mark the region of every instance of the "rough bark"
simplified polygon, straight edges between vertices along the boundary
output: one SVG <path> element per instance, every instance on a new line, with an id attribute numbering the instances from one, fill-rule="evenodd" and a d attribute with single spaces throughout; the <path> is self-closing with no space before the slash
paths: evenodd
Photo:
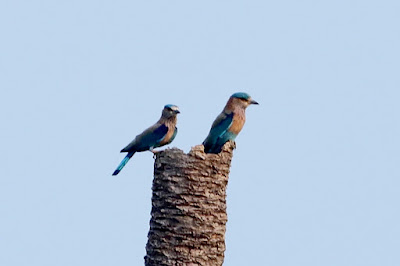
<path id="1" fill-rule="evenodd" d="M 187 154 L 176 148 L 164 150 L 156 154 L 154 172 L 151 219 L 146 249 L 145 266 L 176 265 L 222 265 L 224 260 L 226 224 L 227 220 L 226 205 L 226 190 L 234 145 L 234 143 L 228 142 L 220 154 L 205 154 L 203 145 L 196 146 Z"/>

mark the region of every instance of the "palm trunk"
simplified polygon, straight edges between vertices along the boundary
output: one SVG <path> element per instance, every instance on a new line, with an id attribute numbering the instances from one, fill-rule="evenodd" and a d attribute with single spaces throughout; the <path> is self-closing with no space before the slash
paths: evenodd
<path id="1" fill-rule="evenodd" d="M 222 265 L 224 260 L 226 224 L 227 220 L 226 205 L 226 189 L 234 145 L 229 143 L 224 146 L 223 152 L 216 154 L 204 154 L 202 145 L 196 146 L 187 154 L 176 148 L 164 150 L 156 154 L 154 169 L 154 174 L 151 217 L 150 226 L 146 248 L 145 266 L 175 265 Z"/>

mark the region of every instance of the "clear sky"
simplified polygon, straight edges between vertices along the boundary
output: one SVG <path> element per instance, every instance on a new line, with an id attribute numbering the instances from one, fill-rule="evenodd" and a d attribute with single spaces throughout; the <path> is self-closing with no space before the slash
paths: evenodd
<path id="1" fill-rule="evenodd" d="M 124 156 L 118 152 L 139 133 L 158 119 L 165 104 L 177 104 L 181 110 L 178 123 L 179 133 L 171 145 L 187 151 L 205 138 L 213 121 L 233 92 L 246 91 L 261 105 L 248 107 L 246 125 L 237 140 L 228 188 L 228 216 L 225 265 L 322 266 L 400 266 L 400 47 L 400 0 L 279 1 L 33 1 L 3 0 L 0 4 L 0 170 L 0 266 L 143 265 L 150 216 L 153 158 L 150 152 L 136 154 L 117 177 L 110 176 Z"/>

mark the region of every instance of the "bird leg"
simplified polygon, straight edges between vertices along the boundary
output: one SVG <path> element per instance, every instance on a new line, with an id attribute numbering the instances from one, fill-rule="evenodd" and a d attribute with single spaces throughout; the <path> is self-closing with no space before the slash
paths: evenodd
<path id="1" fill-rule="evenodd" d="M 161 151 L 155 150 L 152 148 L 148 151 L 150 151 L 154 154 L 155 154 Z"/>
<path id="2" fill-rule="evenodd" d="M 156 159 L 156 154 L 160 152 L 160 151 L 155 150 L 152 148 L 150 148 L 149 151 L 153 153 L 153 159 Z"/>

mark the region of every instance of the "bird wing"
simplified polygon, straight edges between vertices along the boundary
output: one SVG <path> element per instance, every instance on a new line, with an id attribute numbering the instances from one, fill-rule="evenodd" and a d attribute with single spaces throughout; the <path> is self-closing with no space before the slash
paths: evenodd
<path id="1" fill-rule="evenodd" d="M 211 148 L 212 147 L 218 142 L 219 138 L 225 134 L 232 124 L 233 118 L 233 113 L 228 114 L 224 112 L 222 112 L 215 120 L 212 125 L 211 129 L 207 138 L 206 139 L 203 143 L 206 146 Z"/>
<path id="2" fill-rule="evenodd" d="M 150 127 L 140 134 L 136 136 L 136 138 L 129 144 L 123 149 L 122 148 L 121 152 L 137 151 L 144 151 L 154 147 L 164 138 L 168 131 L 168 127 L 164 124 L 158 124 L 158 123 Z"/>

